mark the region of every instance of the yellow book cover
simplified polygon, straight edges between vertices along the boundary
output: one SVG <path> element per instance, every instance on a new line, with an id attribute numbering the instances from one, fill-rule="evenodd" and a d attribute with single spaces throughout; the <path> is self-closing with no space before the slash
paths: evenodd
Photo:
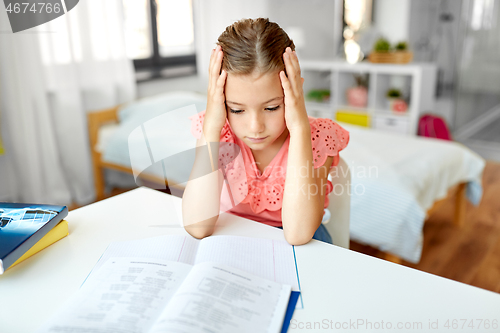
<path id="1" fill-rule="evenodd" d="M 368 113 L 366 112 L 361 112 L 346 110 L 337 110 L 336 115 L 336 120 L 339 121 L 347 123 L 366 127 L 370 127 L 370 117 Z"/>
<path id="2" fill-rule="evenodd" d="M 66 220 L 62 220 L 42 238 L 34 245 L 22 256 L 9 267 L 12 267 L 40 251 L 52 244 L 65 237 L 69 234 L 68 223 Z"/>

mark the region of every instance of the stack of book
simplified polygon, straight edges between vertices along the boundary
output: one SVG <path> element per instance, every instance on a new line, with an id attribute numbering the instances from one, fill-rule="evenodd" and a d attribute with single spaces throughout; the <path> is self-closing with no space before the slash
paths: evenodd
<path id="1" fill-rule="evenodd" d="M 63 220 L 68 214 L 68 210 L 66 206 L 43 205 L 33 204 L 9 203 L 0 203 L 0 274 L 4 274 L 4 271 L 33 255 L 51 244 L 68 235 L 68 225 L 67 221 Z"/>

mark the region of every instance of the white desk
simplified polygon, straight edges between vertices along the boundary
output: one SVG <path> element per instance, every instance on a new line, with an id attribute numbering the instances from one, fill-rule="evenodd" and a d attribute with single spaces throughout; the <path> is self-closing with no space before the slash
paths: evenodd
<path id="1" fill-rule="evenodd" d="M 397 332 L 428 331 L 430 322 L 439 326 L 434 332 L 448 331 L 469 332 L 500 332 L 500 327 L 492 328 L 493 319 L 500 325 L 500 294 L 494 293 L 320 242 L 313 241 L 295 248 L 304 305 L 304 309 L 295 311 L 289 332 L 313 331 L 315 321 L 317 330 L 332 331 L 343 326 L 342 332 L 386 331 L 389 322 L 392 326 L 391 331 Z M 149 189 L 142 188 L 72 211 L 67 218 L 70 228 L 69 236 L 7 271 L 0 278 L 0 333 L 28 333 L 34 331 L 75 293 L 110 242 L 115 241 L 151 237 L 166 234 L 184 234 L 173 211 L 180 211 L 181 199 Z M 215 234 L 225 234 L 284 239 L 282 230 L 226 214 L 222 214 Z M 484 329 L 484 320 L 478 331 L 479 319 L 489 320 L 490 329 Z M 372 330 L 365 324 L 356 326 L 362 320 L 372 322 Z M 422 329 L 404 328 L 420 322 Z M 459 329 L 452 328 L 454 318 Z M 449 319 L 450 330 L 444 326 Z M 472 319 L 474 328 L 468 327 Z M 398 324 L 403 326 L 401 330 L 396 329 Z M 464 330 L 460 329 L 466 319 Z M 313 326 L 306 330 L 308 323 Z"/>

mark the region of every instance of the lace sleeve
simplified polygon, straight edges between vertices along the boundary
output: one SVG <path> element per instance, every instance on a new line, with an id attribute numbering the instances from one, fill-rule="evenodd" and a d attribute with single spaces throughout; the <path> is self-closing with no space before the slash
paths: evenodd
<path id="1" fill-rule="evenodd" d="M 189 117 L 191 121 L 191 134 L 197 139 L 201 138 L 203 128 L 203 124 L 206 111 L 203 111 L 193 116 Z M 230 129 L 228 121 L 227 120 L 221 131 L 220 142 L 229 142 L 234 143 L 234 138 L 231 130 Z"/>
<path id="2" fill-rule="evenodd" d="M 197 114 L 188 118 L 191 120 L 191 133 L 196 139 L 200 139 L 203 127 L 203 122 L 205 114 L 205 110 Z"/>
<path id="3" fill-rule="evenodd" d="M 238 154 L 239 152 L 239 147 L 236 147 L 234 137 L 226 119 L 226 123 L 221 131 L 220 142 L 229 143 L 231 144 L 221 144 L 219 147 L 219 168 L 223 167 L 227 168 Z M 205 115 L 205 110 L 193 116 L 189 117 L 191 121 L 191 133 L 196 139 L 200 139 L 201 137 L 203 127 L 203 123 Z"/>
<path id="4" fill-rule="evenodd" d="M 313 153 L 314 168 L 318 168 L 324 164 L 328 156 L 334 156 L 334 162 L 332 166 L 337 165 L 339 160 L 338 153 L 346 147 L 349 141 L 349 132 L 330 119 L 316 118 L 318 119 L 310 118 L 312 147 Z"/>

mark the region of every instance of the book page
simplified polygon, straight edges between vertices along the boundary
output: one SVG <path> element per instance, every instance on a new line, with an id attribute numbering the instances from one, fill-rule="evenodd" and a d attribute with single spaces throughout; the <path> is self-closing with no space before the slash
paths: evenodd
<path id="1" fill-rule="evenodd" d="M 195 265 L 199 263 L 208 262 L 215 262 L 228 265 L 266 279 L 284 284 L 292 285 L 292 291 L 299 291 L 299 284 L 294 255 L 292 246 L 285 241 L 257 238 L 219 235 L 221 236 L 211 236 L 201 240 L 198 249 L 195 261 Z"/>
<path id="2" fill-rule="evenodd" d="M 177 332 L 217 332 L 221 333 L 246 332 L 280 332 L 292 287 L 267 280 L 223 264 L 206 262 L 194 266 L 159 318 L 152 328 L 150 333 Z"/>
<path id="3" fill-rule="evenodd" d="M 142 258 L 110 258 L 105 264 L 88 279 L 84 286 L 79 290 L 61 310 L 36 332 L 43 333 L 69 333 L 80 332 L 103 333 L 148 332 L 174 294 L 190 271 L 192 266 L 184 263 Z"/>
<path id="4" fill-rule="evenodd" d="M 148 258 L 180 262 L 193 265 L 194 263 L 199 241 L 191 236 L 175 235 L 165 235 L 151 238 L 114 242 L 109 245 L 93 269 L 91 274 L 96 271 L 106 262 L 112 257 L 125 257 Z"/>

